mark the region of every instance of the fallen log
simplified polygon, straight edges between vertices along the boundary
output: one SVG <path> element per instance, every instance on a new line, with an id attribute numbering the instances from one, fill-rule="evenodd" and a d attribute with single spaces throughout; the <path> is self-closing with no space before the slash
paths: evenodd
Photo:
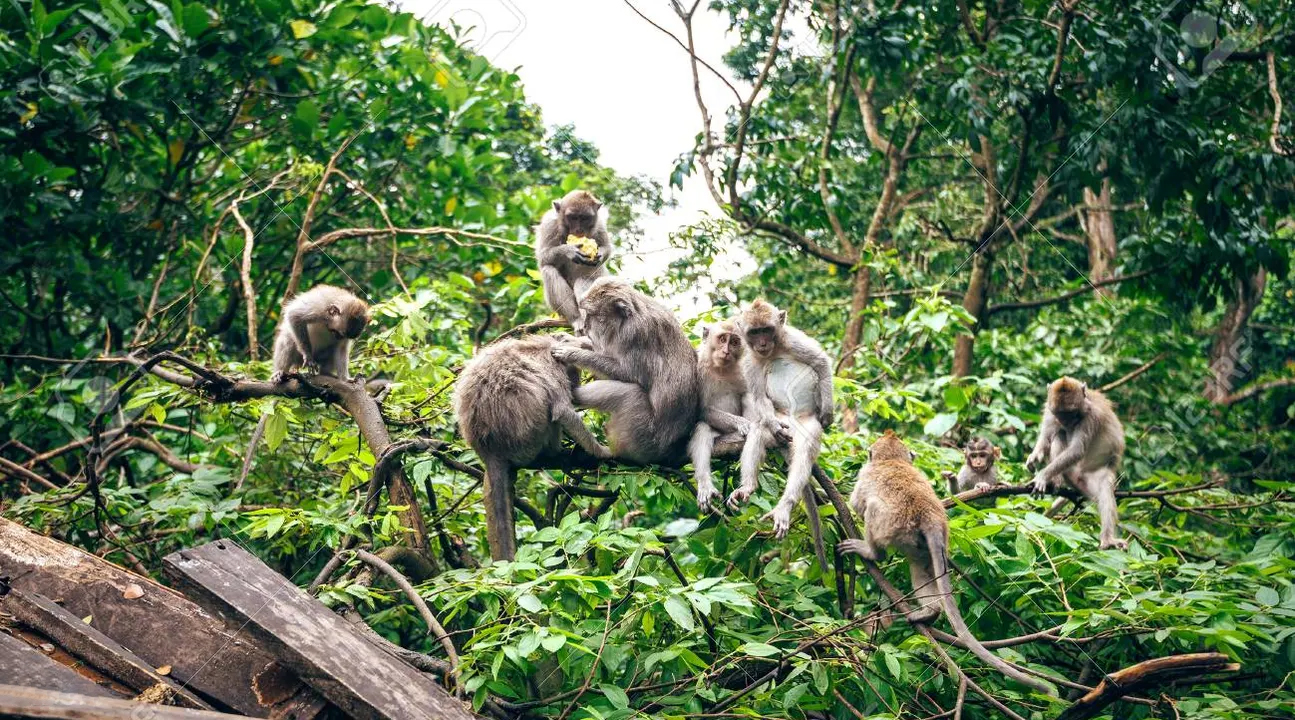
<path id="1" fill-rule="evenodd" d="M 1217 673 L 1234 673 L 1240 670 L 1240 665 L 1221 653 L 1194 653 L 1152 659 L 1108 674 L 1097 686 L 1076 701 L 1058 716 L 1058 720 L 1083 720 L 1099 714 L 1104 708 L 1127 695 L 1135 693 L 1149 686 L 1184 681 L 1193 682 L 1207 675 L 1212 676 Z"/>
<path id="2" fill-rule="evenodd" d="M 275 659 L 267 652 L 175 591 L 64 543 L 36 534 L 9 520 L 0 517 L 0 572 L 10 576 L 10 584 L 24 593 L 38 593 L 57 602 L 77 618 L 91 617 L 91 626 L 131 651 L 152 667 L 171 666 L 169 677 L 217 706 L 260 718 L 269 712 L 259 705 L 252 689 L 252 678 Z M 143 593 L 138 597 L 126 598 L 132 585 Z"/>
<path id="3" fill-rule="evenodd" d="M 166 572 L 198 602 L 210 610 L 237 619 L 302 680 L 343 711 L 354 717 L 379 719 L 434 718 L 438 720 L 468 720 L 477 717 L 430 678 L 378 649 L 330 610 L 232 541 L 222 540 L 166 556 L 163 561 Z"/>
<path id="4" fill-rule="evenodd" d="M 85 720 L 230 720 L 239 716 L 201 710 L 149 704 L 107 697 L 53 691 L 8 685 L 0 685 L 0 717 L 23 719 Z"/>

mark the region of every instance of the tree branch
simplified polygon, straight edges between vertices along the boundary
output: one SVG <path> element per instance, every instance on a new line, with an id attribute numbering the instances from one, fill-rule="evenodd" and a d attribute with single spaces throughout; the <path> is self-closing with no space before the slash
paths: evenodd
<path id="1" fill-rule="evenodd" d="M 1169 683 L 1196 682 L 1204 680 L 1203 675 L 1218 673 L 1232 674 L 1240 671 L 1240 666 L 1221 653 L 1193 653 L 1152 659 L 1109 674 L 1091 691 L 1078 700 L 1059 715 L 1057 720 L 1084 720 L 1100 713 L 1104 708 L 1123 697 L 1152 685 L 1158 686 Z"/>
<path id="2" fill-rule="evenodd" d="M 1004 303 L 991 306 L 986 310 L 986 315 L 991 316 L 998 313 L 1033 308 L 1062 303 L 1081 295 L 1088 293 L 1100 288 L 1144 277 L 1163 269 L 1158 267 L 1122 276 L 1094 282 L 1088 282 L 1082 287 L 1055 297 L 1012 303 Z"/>

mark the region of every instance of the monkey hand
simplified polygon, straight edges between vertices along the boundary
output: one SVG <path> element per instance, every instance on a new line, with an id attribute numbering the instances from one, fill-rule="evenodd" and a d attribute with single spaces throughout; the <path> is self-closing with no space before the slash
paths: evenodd
<path id="1" fill-rule="evenodd" d="M 1043 460 L 1041 452 L 1032 452 L 1025 462 L 1025 466 L 1027 470 L 1033 470 L 1041 464 Z"/>
<path id="2" fill-rule="evenodd" d="M 1030 494 L 1037 497 L 1048 493 L 1049 489 L 1049 484 L 1046 477 L 1040 473 L 1034 477 L 1031 483 L 1031 489 Z"/>
<path id="3" fill-rule="evenodd" d="M 276 371 L 269 377 L 269 382 L 276 385 L 284 382 L 286 378 L 286 374 L 283 372 Z"/>
<path id="4" fill-rule="evenodd" d="M 593 267 L 599 266 L 605 261 L 606 257 L 600 250 L 591 257 L 587 256 L 582 253 L 577 255 L 572 258 L 573 262 L 582 265 Z"/>
<path id="5" fill-rule="evenodd" d="M 793 433 L 791 427 L 786 423 L 773 417 L 769 417 L 764 420 L 764 428 L 774 439 L 780 445 L 787 445 L 793 440 Z"/>
<path id="6" fill-rule="evenodd" d="M 974 489 L 979 490 L 988 490 L 993 486 L 989 483 L 983 481 L 975 483 Z"/>
<path id="7" fill-rule="evenodd" d="M 701 512 L 706 513 L 712 512 L 717 506 L 721 497 L 721 494 L 712 482 L 708 482 L 698 483 L 697 494 L 697 503 Z"/>
<path id="8" fill-rule="evenodd" d="M 741 505 L 747 501 L 753 492 L 755 488 L 748 488 L 744 486 L 738 486 L 729 496 L 727 500 L 727 504 L 730 509 L 734 511 L 738 511 Z"/>
<path id="9" fill-rule="evenodd" d="M 875 554 L 867 543 L 867 542 L 861 539 L 849 539 L 841 541 L 836 548 L 842 553 L 858 555 L 867 559 L 875 561 L 877 559 Z"/>
<path id="10" fill-rule="evenodd" d="M 772 519 L 773 529 L 774 534 L 777 539 L 782 539 L 786 537 L 790 528 L 791 522 L 791 508 L 780 503 L 766 516 Z"/>
<path id="11" fill-rule="evenodd" d="M 1103 550 L 1114 548 L 1127 551 L 1128 547 L 1128 543 L 1127 540 L 1117 538 L 1101 541 L 1098 548 Z"/>
<path id="12" fill-rule="evenodd" d="M 826 406 L 818 415 L 818 420 L 824 432 L 832 426 L 834 419 L 834 411 L 830 406 Z"/>
<path id="13" fill-rule="evenodd" d="M 559 345 L 551 349 L 551 354 L 554 359 L 563 364 L 573 364 L 580 353 L 584 351 L 580 348 L 572 345 Z"/>
<path id="14" fill-rule="evenodd" d="M 309 358 L 303 361 L 302 370 L 304 370 L 306 374 L 317 375 L 321 373 L 321 366 L 315 361 Z"/>

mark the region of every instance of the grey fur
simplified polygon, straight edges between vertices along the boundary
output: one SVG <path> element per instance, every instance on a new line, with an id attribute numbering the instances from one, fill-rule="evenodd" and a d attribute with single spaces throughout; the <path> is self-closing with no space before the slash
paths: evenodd
<path id="1" fill-rule="evenodd" d="M 970 490 L 987 488 L 998 484 L 996 466 L 996 462 L 1000 455 L 1000 450 L 985 438 L 972 438 L 964 448 L 964 463 L 956 476 L 946 473 L 952 495 Z M 987 466 L 978 470 L 972 467 L 974 454 L 978 460 L 987 461 Z"/>
<path id="2" fill-rule="evenodd" d="M 318 285 L 286 302 L 283 307 L 274 345 L 272 382 L 282 382 L 286 376 L 302 368 L 349 381 L 349 354 L 351 341 L 359 337 L 369 322 L 368 305 L 348 291 L 331 285 Z"/>
<path id="3" fill-rule="evenodd" d="M 499 342 L 485 348 L 465 367 L 458 380 L 452 400 L 462 436 L 482 460 L 486 471 L 484 490 L 488 538 L 492 558 L 510 560 L 515 556 L 516 545 L 512 506 L 517 468 L 533 461 L 546 451 L 559 451 L 564 432 L 589 453 L 604 459 L 610 454 L 583 423 L 572 403 L 572 390 L 579 377 L 554 359 L 553 350 L 575 340 L 568 335 L 529 336 Z"/>
<path id="4" fill-rule="evenodd" d="M 583 332 L 583 322 L 579 310 L 579 300 L 596 280 L 607 275 L 605 264 L 612 252 L 611 239 L 607 230 L 602 205 L 589 193 L 577 190 L 569 193 L 545 214 L 537 231 L 536 256 L 544 291 L 545 301 L 549 308 L 570 322 L 577 333 Z M 598 246 L 598 254 L 592 259 L 585 258 L 575 246 L 567 244 L 567 237 L 572 234 L 593 238 Z"/>

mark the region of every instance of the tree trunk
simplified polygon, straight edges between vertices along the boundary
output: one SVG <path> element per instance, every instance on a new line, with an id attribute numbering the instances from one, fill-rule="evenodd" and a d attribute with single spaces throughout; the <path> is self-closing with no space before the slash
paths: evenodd
<path id="1" fill-rule="evenodd" d="M 1116 236 L 1109 178 L 1103 178 L 1099 192 L 1095 193 L 1089 188 L 1083 188 L 1083 196 L 1085 207 L 1083 211 L 1083 222 L 1089 262 L 1089 280 L 1095 282 L 1111 278 L 1116 250 Z M 1100 294 L 1110 297 L 1114 292 L 1114 285 L 1097 289 Z"/>
<path id="2" fill-rule="evenodd" d="M 1229 395 L 1234 387 L 1234 381 L 1249 370 L 1250 349 L 1247 345 L 1245 334 L 1250 317 L 1262 299 L 1266 283 L 1266 271 L 1262 268 L 1246 278 L 1238 278 L 1234 283 L 1234 295 L 1216 329 L 1213 343 L 1209 355 L 1210 376 L 1207 380 L 1204 395 L 1210 401 L 1217 402 Z"/>
<path id="3" fill-rule="evenodd" d="M 970 281 L 964 294 L 963 307 L 976 320 L 976 324 L 969 332 L 959 335 L 956 339 L 952 373 L 954 377 L 964 377 L 971 374 L 972 370 L 975 334 L 981 330 L 988 303 L 990 278 L 992 269 L 992 256 L 986 251 L 980 251 L 973 257 Z"/>
<path id="4" fill-rule="evenodd" d="M 854 365 L 861 339 L 863 322 L 862 315 L 870 299 L 871 285 L 871 277 L 870 268 L 862 265 L 855 270 L 849 319 L 842 345 L 839 364 L 841 371 Z M 858 429 L 857 411 L 852 405 L 844 409 L 842 415 L 842 429 L 848 433 L 856 433 Z"/>

